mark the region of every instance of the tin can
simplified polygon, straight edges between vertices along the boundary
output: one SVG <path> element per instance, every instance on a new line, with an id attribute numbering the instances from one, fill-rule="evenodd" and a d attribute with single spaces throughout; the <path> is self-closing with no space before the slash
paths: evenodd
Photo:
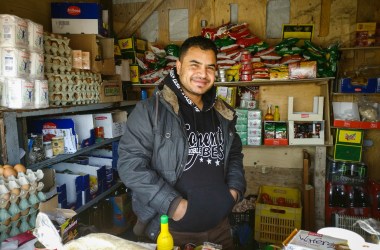
<path id="1" fill-rule="evenodd" d="M 246 61 L 241 63 L 241 66 L 240 70 L 243 71 L 252 71 L 252 63 L 250 61 Z"/>
<path id="2" fill-rule="evenodd" d="M 94 130 L 94 135 L 96 139 L 100 139 L 99 138 L 103 139 L 104 137 L 104 127 L 95 127 Z"/>
<path id="3" fill-rule="evenodd" d="M 252 75 L 250 74 L 242 74 L 240 77 L 241 81 L 252 81 Z"/>
<path id="4" fill-rule="evenodd" d="M 249 51 L 243 51 L 241 54 L 241 62 L 251 61 L 251 56 Z"/>
<path id="5" fill-rule="evenodd" d="M 55 156 L 60 154 L 64 154 L 64 138 L 60 136 L 56 136 L 58 137 L 53 137 L 52 140 L 53 155 Z"/>

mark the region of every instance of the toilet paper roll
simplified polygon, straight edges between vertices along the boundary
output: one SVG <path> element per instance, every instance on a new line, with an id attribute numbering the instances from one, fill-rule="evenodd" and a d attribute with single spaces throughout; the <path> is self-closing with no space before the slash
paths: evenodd
<path id="1" fill-rule="evenodd" d="M 123 81 L 130 81 L 130 72 L 129 61 L 127 60 L 122 60 L 121 65 L 121 71 L 120 73 L 122 82 Z"/>

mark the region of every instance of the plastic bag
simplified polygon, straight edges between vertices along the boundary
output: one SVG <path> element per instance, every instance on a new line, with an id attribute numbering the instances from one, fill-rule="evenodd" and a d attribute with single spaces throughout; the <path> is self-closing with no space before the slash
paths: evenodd
<path id="1" fill-rule="evenodd" d="M 372 218 L 367 218 L 369 219 L 357 220 L 354 224 L 354 226 L 358 225 L 365 231 L 371 235 L 371 239 L 372 243 L 377 244 L 379 244 L 380 242 L 380 221 L 378 221 Z"/>

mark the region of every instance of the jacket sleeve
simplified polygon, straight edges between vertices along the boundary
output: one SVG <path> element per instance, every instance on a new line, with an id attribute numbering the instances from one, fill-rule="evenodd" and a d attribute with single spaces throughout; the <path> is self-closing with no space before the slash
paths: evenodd
<path id="1" fill-rule="evenodd" d="M 233 141 L 228 156 L 228 166 L 226 178 L 227 183 L 229 187 L 236 190 L 239 194 L 238 201 L 240 201 L 244 198 L 244 194 L 246 190 L 246 182 L 244 170 L 243 165 L 243 160 L 242 145 L 241 140 L 239 136 L 233 126 Z"/>
<path id="2" fill-rule="evenodd" d="M 167 215 L 171 202 L 180 195 L 166 182 L 161 178 L 156 170 L 152 169 L 151 162 L 153 149 L 154 145 L 153 118 L 154 111 L 152 106 L 150 106 L 148 101 L 139 102 L 131 113 L 128 119 L 125 133 L 120 140 L 118 149 L 119 157 L 117 166 L 119 175 L 124 184 L 131 189 L 136 199 L 144 205 L 154 209 L 158 213 Z"/>

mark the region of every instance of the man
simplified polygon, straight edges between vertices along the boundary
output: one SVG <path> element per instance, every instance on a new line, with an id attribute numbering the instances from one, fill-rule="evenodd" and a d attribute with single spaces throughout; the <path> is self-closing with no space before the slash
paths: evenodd
<path id="1" fill-rule="evenodd" d="M 232 237 L 228 220 L 228 216 L 234 204 L 243 197 L 246 187 L 242 162 L 243 158 L 241 141 L 235 130 L 235 111 L 216 96 L 215 77 L 217 48 L 211 40 L 198 36 L 189 38 L 182 44 L 176 66 L 162 82 L 152 97 L 137 104 L 127 121 L 127 129 L 120 141 L 119 150 L 118 172 L 125 185 L 131 189 L 133 209 L 139 220 L 134 228 L 136 234 L 144 233 L 154 241 L 160 230 L 160 215 L 167 214 L 170 218 L 169 227 L 176 246 L 182 246 L 187 243 L 201 244 L 206 241 L 223 245 L 223 249 L 233 249 Z"/>

